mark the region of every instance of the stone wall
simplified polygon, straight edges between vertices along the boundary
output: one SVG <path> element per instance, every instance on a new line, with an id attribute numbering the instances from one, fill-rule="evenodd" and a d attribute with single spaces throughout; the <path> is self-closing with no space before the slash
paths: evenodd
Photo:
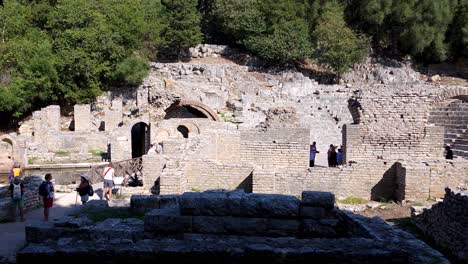
<path id="1" fill-rule="evenodd" d="M 83 131 L 87 132 L 90 130 L 91 124 L 91 112 L 90 105 L 75 105 L 74 108 L 74 125 L 75 131 Z"/>
<path id="2" fill-rule="evenodd" d="M 271 168 L 280 167 L 292 169 L 303 169 L 308 167 L 309 159 L 309 146 L 308 141 L 309 129 L 293 128 L 285 128 L 281 129 L 272 129 L 264 132 L 260 131 L 241 131 L 241 162 L 247 164 L 254 166 L 270 166 Z"/>
<path id="3" fill-rule="evenodd" d="M 26 190 L 24 194 L 24 211 L 25 213 L 30 211 L 36 209 L 42 205 L 42 200 L 38 193 L 39 186 L 42 182 L 44 180 L 43 177 L 35 176 L 25 177 L 24 176 L 23 183 Z M 5 186 L 0 188 L 0 222 L 5 222 L 14 221 L 14 219 L 11 211 L 12 205 L 12 200 L 9 194 L 7 193 L 9 186 Z M 19 210 L 16 210 L 16 219 L 19 219 Z"/>
<path id="4" fill-rule="evenodd" d="M 453 191 L 447 188 L 443 202 L 433 205 L 431 209 L 427 209 L 421 214 L 415 217 L 414 221 L 418 227 L 422 230 L 425 235 L 431 237 L 435 243 L 455 256 L 462 262 L 468 262 L 468 246 L 467 242 L 468 232 L 468 193 L 465 191 Z"/>
<path id="5" fill-rule="evenodd" d="M 227 192 L 186 193 L 182 195 L 132 196 L 130 204 L 131 208 L 110 208 L 106 201 L 91 201 L 57 220 L 51 225 L 32 225 L 26 227 L 26 240 L 28 244 L 17 255 L 18 264 L 38 262 L 61 263 L 72 260 L 79 262 L 86 259 L 91 259 L 102 262 L 166 262 L 183 263 L 194 262 L 247 263 L 253 262 L 278 263 L 310 263 L 311 258 L 316 263 L 349 263 L 351 258 L 355 263 L 448 263 L 444 256 L 400 229 L 390 226 L 378 218 L 369 218 L 338 210 L 334 206 L 334 197 L 332 193 L 304 192 L 300 200 L 293 196 L 264 194 L 247 194 L 240 191 Z M 111 213 L 124 213 L 136 216 L 144 215 L 144 222 L 136 218 L 120 219 L 106 219 L 94 223 L 89 217 L 91 213 L 103 211 Z"/>

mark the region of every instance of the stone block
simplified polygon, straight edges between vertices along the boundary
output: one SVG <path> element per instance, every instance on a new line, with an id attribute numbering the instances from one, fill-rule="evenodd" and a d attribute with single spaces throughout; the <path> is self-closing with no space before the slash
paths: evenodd
<path id="1" fill-rule="evenodd" d="M 278 237 L 292 236 L 296 235 L 300 230 L 301 224 L 301 222 L 297 220 L 287 219 L 269 219 L 268 223 L 267 232 L 266 232 L 268 236 L 280 236 Z"/>
<path id="2" fill-rule="evenodd" d="M 61 227 L 78 228 L 92 224 L 92 221 L 86 216 L 77 217 L 71 216 L 64 216 L 54 221 L 54 226 L 57 227 Z"/>
<path id="3" fill-rule="evenodd" d="M 242 197 L 240 214 L 243 216 L 264 217 L 294 218 L 299 215 L 299 201 L 296 197 L 292 196 L 285 195 L 267 194 L 247 194 Z"/>
<path id="4" fill-rule="evenodd" d="M 226 192 L 206 192 L 202 193 L 184 193 L 180 198 L 180 203 L 181 213 L 184 215 L 191 215 L 198 216 L 202 215 L 209 216 L 221 216 L 230 215 L 230 211 L 228 205 L 228 198 Z"/>
<path id="5" fill-rule="evenodd" d="M 307 218 L 318 219 L 323 218 L 326 214 L 326 213 L 325 209 L 321 207 L 317 207 L 301 206 L 300 209 L 300 216 L 303 218 Z"/>
<path id="6" fill-rule="evenodd" d="M 159 198 L 159 206 L 161 209 L 163 208 L 176 206 L 178 205 L 179 195 L 160 195 Z"/>
<path id="7" fill-rule="evenodd" d="M 326 209 L 332 209 L 334 206 L 335 198 L 333 193 L 327 192 L 305 191 L 303 192 L 302 193 L 302 199 L 301 204 L 304 205 L 316 207 L 322 207 Z"/>
<path id="8" fill-rule="evenodd" d="M 301 230 L 302 228 L 302 234 L 306 237 L 336 237 L 337 235 L 336 231 L 331 227 L 322 225 L 322 224 L 315 220 L 309 219 L 304 219 L 302 222 Z"/>
<path id="9" fill-rule="evenodd" d="M 107 219 L 103 221 L 98 223 L 90 228 L 90 233 L 91 239 L 97 240 L 98 239 L 106 239 L 110 240 L 115 239 L 121 239 L 138 240 L 143 238 L 144 228 L 144 222 L 141 220 L 133 218 L 129 218 L 127 219 Z"/>
<path id="10" fill-rule="evenodd" d="M 145 195 L 132 195 L 131 197 L 130 204 L 130 208 L 132 212 L 137 213 L 144 213 L 154 209 L 158 209 L 159 207 L 159 197 L 153 195 L 149 196 Z"/>
<path id="11" fill-rule="evenodd" d="M 145 231 L 165 234 L 178 233 L 184 233 L 184 220 L 181 215 L 178 207 L 169 207 L 162 209 L 155 209 L 149 212 L 145 215 L 144 226 Z"/>
<path id="12" fill-rule="evenodd" d="M 268 229 L 269 219 L 265 218 L 254 218 L 232 217 L 226 217 L 224 225 L 225 230 L 230 234 L 234 234 L 252 236 L 257 236 L 266 233 Z"/>
<path id="13" fill-rule="evenodd" d="M 228 217 L 206 216 L 194 216 L 192 219 L 192 232 L 194 233 L 209 234 L 226 234 L 227 232 L 225 225 L 226 222 Z"/>

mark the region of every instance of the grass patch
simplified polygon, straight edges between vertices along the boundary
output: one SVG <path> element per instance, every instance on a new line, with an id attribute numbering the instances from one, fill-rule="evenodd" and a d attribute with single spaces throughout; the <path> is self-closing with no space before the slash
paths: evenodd
<path id="1" fill-rule="evenodd" d="M 34 157 L 33 158 L 29 158 L 28 160 L 28 164 L 33 164 L 39 159 Z"/>
<path id="2" fill-rule="evenodd" d="M 411 205 L 413 206 L 424 206 L 421 202 L 417 202 L 413 204 Z"/>
<path id="3" fill-rule="evenodd" d="M 102 157 L 105 153 L 106 155 L 106 152 L 98 150 L 92 150 L 88 153 L 91 153 L 92 156 L 97 157 Z"/>
<path id="4" fill-rule="evenodd" d="M 114 194 L 113 195 L 113 199 L 126 199 L 131 197 L 131 194 L 122 194 L 118 192 Z"/>
<path id="5" fill-rule="evenodd" d="M 73 215 L 74 216 L 87 216 L 90 220 L 94 222 L 94 223 L 103 221 L 107 219 L 114 218 L 121 219 L 136 218 L 142 220 L 144 220 L 144 214 L 137 214 L 130 211 L 129 209 L 125 208 L 107 208 L 99 211 L 92 210 L 90 211 L 82 211 L 77 214 Z"/>
<path id="6" fill-rule="evenodd" d="M 358 197 L 353 197 L 351 196 L 341 200 L 338 199 L 337 202 L 343 204 L 365 204 L 369 201 L 368 200 Z"/>
<path id="7" fill-rule="evenodd" d="M 70 152 L 68 151 L 63 151 L 61 150 L 53 153 L 55 153 L 55 155 L 62 157 L 66 157 L 70 156 Z"/>
<path id="8" fill-rule="evenodd" d="M 191 190 L 193 192 L 202 192 L 201 189 L 195 188 L 197 187 L 192 187 Z"/>

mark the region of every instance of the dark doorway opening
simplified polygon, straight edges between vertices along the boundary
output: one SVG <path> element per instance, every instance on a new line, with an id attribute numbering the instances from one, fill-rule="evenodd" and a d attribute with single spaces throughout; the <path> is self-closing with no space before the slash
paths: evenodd
<path id="1" fill-rule="evenodd" d="M 132 158 L 137 158 L 142 156 L 147 153 L 150 143 L 150 128 L 147 124 L 143 122 L 139 122 L 133 126 L 131 131 L 132 145 Z"/>
<path id="2" fill-rule="evenodd" d="M 179 125 L 177 128 L 177 130 L 181 133 L 184 138 L 188 138 L 189 136 L 189 131 L 187 127 L 182 125 Z"/>

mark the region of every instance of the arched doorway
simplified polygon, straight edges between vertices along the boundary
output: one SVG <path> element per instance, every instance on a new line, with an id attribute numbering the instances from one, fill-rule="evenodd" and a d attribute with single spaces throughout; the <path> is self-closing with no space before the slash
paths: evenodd
<path id="1" fill-rule="evenodd" d="M 179 118 L 206 118 L 210 119 L 214 121 L 220 121 L 220 119 L 214 111 L 205 105 L 200 102 L 190 101 L 181 101 L 175 103 L 165 110 L 166 112 L 164 119 Z"/>
<path id="2" fill-rule="evenodd" d="M 142 156 L 147 153 L 150 143 L 150 128 L 147 124 L 143 122 L 141 122 L 134 124 L 131 131 L 132 149 L 132 158 L 137 158 Z"/>
<path id="3" fill-rule="evenodd" d="M 185 126 L 181 125 L 180 124 L 177 128 L 178 131 L 182 134 L 183 138 L 188 138 L 189 136 L 189 129 Z"/>

